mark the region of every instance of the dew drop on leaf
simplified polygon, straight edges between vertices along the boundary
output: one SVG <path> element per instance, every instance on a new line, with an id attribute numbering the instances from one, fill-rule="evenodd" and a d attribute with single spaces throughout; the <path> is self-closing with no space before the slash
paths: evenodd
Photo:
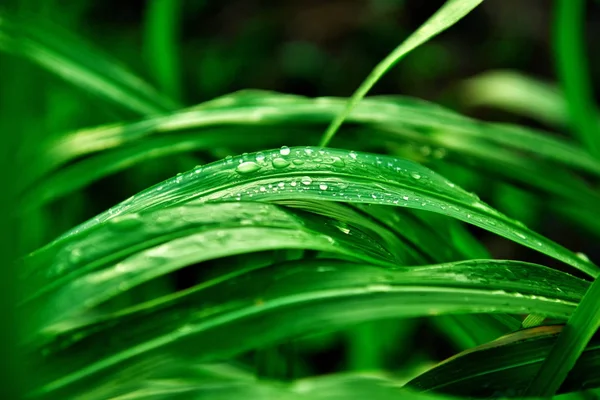
<path id="1" fill-rule="evenodd" d="M 320 189 L 324 191 L 328 189 L 328 188 L 327 184 L 323 183 L 320 183 L 319 186 Z"/>
<path id="2" fill-rule="evenodd" d="M 278 158 L 273 159 L 272 163 L 273 167 L 277 169 L 281 169 L 285 168 L 290 165 L 289 161 L 286 160 L 282 158 L 278 157 Z"/>
<path id="3" fill-rule="evenodd" d="M 339 157 L 333 157 L 332 160 L 332 164 L 333 166 L 341 168 L 345 166 L 345 164 L 343 160 Z"/>
<path id="4" fill-rule="evenodd" d="M 285 146 L 282 146 L 280 150 L 280 154 L 283 156 L 288 156 L 290 154 L 290 150 L 289 147 Z"/>
<path id="5" fill-rule="evenodd" d="M 310 185 L 312 183 L 312 179 L 310 177 L 306 176 L 301 178 L 301 183 L 305 185 Z"/>
<path id="6" fill-rule="evenodd" d="M 244 162 L 240 164 L 236 167 L 236 172 L 240 173 L 241 174 L 248 174 L 253 173 L 259 170 L 260 166 L 256 163 L 252 161 L 247 161 L 249 162 Z"/>

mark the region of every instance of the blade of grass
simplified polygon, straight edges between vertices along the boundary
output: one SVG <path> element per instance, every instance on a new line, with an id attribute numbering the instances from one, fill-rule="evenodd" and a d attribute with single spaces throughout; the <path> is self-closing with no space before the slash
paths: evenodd
<path id="1" fill-rule="evenodd" d="M 461 83 L 459 91 L 464 104 L 471 107 L 493 107 L 537 120 L 554 127 L 562 127 L 567 125 L 567 105 L 562 93 L 553 85 L 523 74 L 517 71 L 507 70 L 494 70 L 472 77 Z"/>
<path id="2" fill-rule="evenodd" d="M 70 192 L 108 174 L 150 157 L 196 149 L 209 149 L 218 145 L 233 146 L 239 143 L 238 134 L 243 136 L 243 129 L 253 128 L 244 139 L 251 146 L 239 150 L 246 151 L 276 144 L 302 144 L 302 138 L 315 129 L 295 130 L 286 135 L 292 122 L 324 123 L 344 106 L 340 99 L 310 99 L 257 92 L 242 92 L 225 98 L 229 100 L 225 109 L 218 109 L 219 103 L 193 111 L 182 112 L 166 117 L 129 124 L 86 130 L 67 135 L 48 149 L 58 165 L 76 156 L 103 149 L 120 148 L 83 160 L 37 182 L 26 195 L 28 209 Z M 553 138 L 546 133 L 500 125 L 479 123 L 434 105 L 398 97 L 363 99 L 348 119 L 369 126 L 375 122 L 377 126 L 359 131 L 356 139 L 368 146 L 376 144 L 373 139 L 374 134 L 381 141 L 404 143 L 408 141 L 439 147 L 448 150 L 447 159 L 452 162 L 465 163 L 475 162 L 478 167 L 502 177 L 581 204 L 582 208 L 594 211 L 600 197 L 584 183 L 578 180 L 567 169 L 573 168 L 600 177 L 600 163 L 584 151 L 566 141 Z M 220 128 L 225 135 L 212 135 L 210 130 L 187 134 L 183 140 L 179 132 L 192 129 L 229 123 L 242 124 L 247 128 Z M 285 129 L 269 128 L 271 124 L 285 124 Z M 150 135 L 157 135 L 155 139 L 145 138 Z M 523 154 L 530 154 L 537 157 L 527 157 Z M 411 129 L 399 129 L 405 125 Z"/>
<path id="3" fill-rule="evenodd" d="M 394 259 L 375 239 L 363 233 L 355 227 L 312 215 L 298 215 L 269 204 L 249 203 L 221 203 L 200 206 L 169 208 L 142 217 L 124 219 L 105 229 L 88 234 L 84 241 L 80 239 L 55 257 L 50 266 L 39 265 L 35 272 L 26 277 L 27 295 L 28 309 L 30 323 L 41 324 L 46 323 L 48 318 L 61 319 L 64 313 L 74 313 L 78 308 L 73 304 L 85 304 L 85 308 L 91 308 L 123 292 L 123 288 L 132 288 L 144 282 L 185 266 L 212 259 L 246 253 L 276 249 L 308 249 L 322 251 L 389 267 L 397 265 Z M 184 217 L 185 222 L 164 229 L 155 221 L 167 221 Z M 81 290 L 90 285 L 103 290 L 96 291 L 96 295 L 87 294 L 77 297 Z M 178 255 L 174 258 L 166 254 L 175 249 Z M 117 246 L 110 244 L 111 238 L 121 241 Z M 95 247 L 93 251 L 86 251 L 92 243 Z M 266 215 L 270 215 L 271 221 L 265 221 Z M 49 295 L 55 299 L 48 302 Z M 211 223 L 207 223 L 207 213 Z"/>
<path id="4" fill-rule="evenodd" d="M 322 147 L 327 146 L 343 122 L 353 109 L 382 76 L 389 70 L 402 58 L 411 51 L 456 23 L 482 2 L 484 0 L 448 0 L 440 9 L 383 60 L 377 65 L 348 101 L 343 111 L 336 116 L 327 129 L 318 145 Z"/>
<path id="5" fill-rule="evenodd" d="M 160 89 L 174 99 L 181 99 L 180 64 L 178 41 L 178 29 L 180 25 L 179 19 L 182 11 L 182 4 L 180 0 L 153 0 L 147 4 L 145 19 L 145 50 L 149 68 Z"/>
<path id="6" fill-rule="evenodd" d="M 221 125 L 256 125 L 261 126 L 279 124 L 289 127 L 293 123 L 311 124 L 325 123 L 342 111 L 346 100 L 342 98 L 310 98 L 259 91 L 242 91 L 225 96 L 214 103 L 198 107 L 181 110 L 170 115 L 152 118 L 132 123 L 101 126 L 68 133 L 49 145 L 48 150 L 57 166 L 77 157 L 94 152 L 113 148 L 148 136 Z M 497 144 L 576 168 L 600 177 L 600 162 L 576 145 L 548 132 L 504 124 L 495 124 L 476 121 L 435 104 L 412 98 L 399 96 L 378 96 L 362 100 L 347 118 L 354 123 L 382 126 L 389 128 L 414 128 L 418 131 L 404 138 L 411 140 L 430 136 L 437 131 L 443 131 L 448 142 L 458 142 L 477 139 L 481 143 Z"/>
<path id="7" fill-rule="evenodd" d="M 16 54 L 24 57 L 77 86 L 139 115 L 150 115 L 163 113 L 177 108 L 176 103 L 155 91 L 152 87 L 118 63 L 87 43 L 71 35 L 60 28 L 38 18 L 19 19 L 3 11 L 0 15 L 0 50 Z"/>
<path id="8" fill-rule="evenodd" d="M 586 293 L 581 302 L 571 317 L 545 360 L 527 389 L 527 395 L 545 397 L 554 395 L 561 386 L 579 359 L 594 335 L 600 327 L 600 281 L 596 279 Z"/>
<path id="9" fill-rule="evenodd" d="M 114 400 L 135 400 L 146 399 L 159 400 L 163 399 L 182 400 L 219 400 L 242 399 L 265 400 L 348 400 L 368 398 L 372 400 L 394 400 L 400 398 L 407 400 L 451 400 L 447 397 L 442 395 L 420 393 L 401 388 L 400 383 L 389 377 L 378 374 L 356 374 L 342 373 L 326 376 L 305 378 L 286 384 L 270 381 L 262 381 L 256 382 L 245 380 L 200 378 L 193 376 L 183 379 L 149 380 L 137 390 L 133 390 L 120 397 L 114 397 Z M 98 400 L 94 398 L 89 400 Z"/>
<path id="10" fill-rule="evenodd" d="M 532 327 L 509 335 L 451 357 L 407 384 L 408 388 L 438 392 L 457 396 L 482 397 L 495 397 L 504 395 L 513 397 L 526 396 L 525 391 L 528 384 L 551 349 L 563 329 L 563 325 Z M 597 373 L 598 354 L 600 356 L 600 342 L 596 341 L 588 346 L 569 379 L 561 389 L 562 393 L 600 386 L 600 379 Z"/>
<path id="11" fill-rule="evenodd" d="M 586 0 L 555 0 L 554 44 L 557 62 L 557 72 L 566 97 L 570 124 L 574 133 L 580 141 L 596 158 L 600 158 L 600 127 L 596 116 L 595 103 L 588 68 L 588 64 L 584 49 L 586 42 L 584 36 L 584 23 Z"/>
<path id="12" fill-rule="evenodd" d="M 564 262 L 593 277 L 598 276 L 598 267 L 493 209 L 472 194 L 464 191 L 448 180 L 421 165 L 405 160 L 365 153 L 334 149 L 282 147 L 282 149 L 243 155 L 197 168 L 138 194 L 65 234 L 49 246 L 59 245 L 60 241 L 119 215 L 159 208 L 180 203 L 247 200 L 256 201 L 273 201 L 294 198 L 388 205 L 411 208 L 443 214 L 480 227 Z"/>
<path id="13" fill-rule="evenodd" d="M 489 312 L 510 313 L 537 312 L 560 318 L 566 317 L 574 310 L 576 303 L 556 298 L 558 285 L 563 291 L 559 296 L 576 301 L 586 282 L 556 271 L 536 265 L 486 260 L 406 269 L 395 271 L 337 260 L 302 260 L 251 271 L 237 271 L 191 289 L 122 311 L 120 315 L 100 314 L 95 318 L 65 320 L 62 326 L 63 333 L 40 352 L 46 356 L 42 364 L 31 365 L 40 371 L 41 385 L 39 393 L 49 393 L 76 383 L 88 386 L 85 381 L 100 372 L 122 367 L 137 358 L 172 350 L 201 362 L 219 359 L 311 332 L 333 329 L 359 322 L 394 317 L 412 317 L 430 314 Z M 486 281 L 486 269 L 497 277 Z M 510 278 L 515 272 L 522 279 L 516 280 Z M 207 305 L 199 311 L 198 304 Z M 506 266 L 515 266 L 514 270 L 508 270 Z M 176 252 L 166 254 L 176 257 Z"/>

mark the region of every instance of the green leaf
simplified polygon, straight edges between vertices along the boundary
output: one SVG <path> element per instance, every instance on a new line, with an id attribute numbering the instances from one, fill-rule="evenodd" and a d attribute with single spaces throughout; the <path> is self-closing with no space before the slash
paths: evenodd
<path id="1" fill-rule="evenodd" d="M 131 390 L 116 399 L 130 400 L 141 399 L 195 399 L 224 400 L 237 399 L 270 400 L 276 399 L 287 400 L 347 400 L 368 398 L 375 400 L 391 400 L 399 398 L 410 400 L 448 400 L 448 397 L 434 394 L 424 394 L 402 389 L 397 381 L 382 374 L 350 374 L 346 373 L 319 377 L 311 377 L 295 381 L 289 384 L 269 381 L 255 381 L 251 379 L 224 379 L 220 376 L 210 377 L 193 375 L 185 378 L 177 377 L 166 379 L 155 379 L 144 382 L 139 389 Z M 87 392 L 85 397 L 92 400 L 109 398 L 106 393 L 99 392 L 97 397 L 93 397 Z M 115 385 L 107 385 L 107 389 L 115 391 Z"/>
<path id="2" fill-rule="evenodd" d="M 524 396 L 528 384 L 556 341 L 558 335 L 562 329 L 561 325 L 541 326 L 527 329 L 513 333 L 491 342 L 463 352 L 446 360 L 408 383 L 408 388 L 462 396 L 489 397 L 506 396 L 514 397 Z M 561 393 L 599 387 L 600 381 L 596 373 L 600 348 L 600 343 L 596 342 L 588 347 L 570 376 L 561 389 Z"/>
<path id="3" fill-rule="evenodd" d="M 585 40 L 583 39 L 586 1 L 582 0 L 555 0 L 555 23 L 554 42 L 558 72 L 565 95 L 570 124 L 574 133 L 585 147 L 596 157 L 600 157 L 600 140 L 598 134 L 598 125 L 597 114 L 588 65 L 585 55 Z"/>
<path id="4" fill-rule="evenodd" d="M 528 229 L 520 223 L 503 215 L 479 200 L 476 196 L 457 187 L 451 182 L 423 166 L 409 161 L 389 157 L 343 150 L 314 148 L 285 148 L 239 156 L 197 168 L 138 194 L 63 235 L 58 241 L 48 246 L 58 246 L 61 240 L 117 216 L 189 202 L 234 201 L 277 201 L 292 198 L 389 205 L 428 211 L 449 216 L 485 229 L 564 262 L 593 277 L 598 276 L 597 267 L 548 239 Z"/>
<path id="5" fill-rule="evenodd" d="M 247 91 L 233 94 L 195 108 L 130 124 L 119 124 L 73 132 L 50 144 L 49 151 L 52 169 L 76 157 L 103 150 L 103 152 L 73 164 L 39 181 L 27 193 L 24 207 L 35 207 L 69 193 L 109 174 L 122 170 L 138 162 L 161 156 L 185 151 L 208 150 L 222 146 L 235 148 L 241 143 L 248 143 L 239 152 L 285 144 L 292 145 L 305 143 L 315 131 L 311 124 L 324 124 L 343 108 L 344 100 L 327 98 L 312 99 L 266 92 Z M 347 120 L 364 125 L 352 140 L 346 141 L 347 134 L 335 140 L 340 144 L 349 147 L 359 142 L 366 150 L 376 144 L 413 142 L 444 149 L 447 160 L 478 168 L 567 200 L 594 211 L 600 199 L 598 195 L 570 172 L 571 168 L 600 178 L 600 163 L 588 154 L 572 144 L 543 132 L 502 125 L 481 123 L 459 115 L 435 105 L 413 99 L 398 97 L 377 97 L 362 100 Z"/>
<path id="6" fill-rule="evenodd" d="M 57 337 L 40 350 L 45 358 L 31 367 L 41 372 L 40 392 L 51 392 L 74 384 L 87 386 L 86 380 L 137 361 L 141 357 L 148 357 L 169 351 L 201 362 L 219 359 L 300 335 L 334 329 L 369 320 L 451 313 L 528 313 L 532 311 L 562 319 L 571 314 L 588 284 L 584 281 L 544 267 L 526 263 L 484 260 L 391 270 L 376 266 L 324 259 L 309 261 L 302 260 L 275 265 L 257 270 L 236 271 L 203 283 L 193 288 L 126 309 L 114 314 L 101 311 L 67 319 L 51 327 Z M 179 253 L 175 250 L 164 254 L 164 262 L 177 258 Z M 85 290 L 90 295 L 102 288 L 89 284 Z M 120 268 L 110 268 L 111 273 L 129 275 Z M 133 276 L 119 280 L 126 285 Z"/>
<path id="7" fill-rule="evenodd" d="M 336 116 L 327 129 L 319 145 L 322 146 L 327 146 L 343 122 L 348 116 L 352 110 L 383 75 L 389 70 L 402 58 L 411 51 L 456 23 L 482 2 L 482 0 L 447 0 L 445 4 L 431 17 L 391 53 L 377 65 L 348 101 L 343 111 Z"/>
<path id="8" fill-rule="evenodd" d="M 461 84 L 460 93 L 464 103 L 468 106 L 475 107 L 493 107 L 542 122 L 550 126 L 562 127 L 567 125 L 567 105 L 562 93 L 553 85 L 523 74 L 517 71 L 507 70 L 496 70 L 483 73 L 467 80 Z"/>
<path id="9" fill-rule="evenodd" d="M 181 74 L 179 63 L 178 33 L 177 32 L 180 25 L 179 19 L 183 11 L 181 1 L 173 0 L 158 0 L 149 2 L 146 10 L 145 21 L 145 49 L 147 62 L 156 82 L 158 83 L 163 92 L 168 93 L 172 98 L 181 99 L 181 83 L 179 78 Z"/>
<path id="10" fill-rule="evenodd" d="M 527 394 L 531 396 L 552 396 L 561 386 L 569 374 L 577 374 L 578 368 L 574 368 L 594 335 L 600 327 L 600 281 L 595 280 L 561 333 L 535 377 L 528 387 Z M 600 386 L 600 379 L 596 385 Z"/>
<path id="11" fill-rule="evenodd" d="M 28 59 L 76 86 L 91 92 L 97 96 L 141 115 L 150 115 L 163 113 L 176 108 L 176 104 L 158 93 L 150 86 L 117 62 L 89 44 L 61 30 L 61 28 L 39 19 L 20 19 L 2 11 L 0 15 L 0 50 L 16 54 Z"/>
<path id="12" fill-rule="evenodd" d="M 28 272 L 24 278 L 25 299 L 31 317 L 29 322 L 37 327 L 79 312 L 80 308 L 90 309 L 132 287 L 185 266 L 208 260 L 240 254 L 277 249 L 311 249 L 390 267 L 401 262 L 377 240 L 377 236 L 363 233 L 360 218 L 351 224 L 309 215 L 299 215 L 269 204 L 253 203 L 218 203 L 164 209 L 138 216 L 130 214 L 113 220 L 77 238 L 58 251 L 41 253 L 27 260 Z M 390 247 L 403 247 L 402 242 L 396 240 L 389 243 Z"/>

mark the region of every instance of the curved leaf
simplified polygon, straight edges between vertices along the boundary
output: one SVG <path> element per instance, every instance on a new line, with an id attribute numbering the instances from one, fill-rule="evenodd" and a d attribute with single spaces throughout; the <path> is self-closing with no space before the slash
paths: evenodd
<path id="1" fill-rule="evenodd" d="M 343 122 L 353 109 L 382 76 L 398 62 L 402 58 L 408 53 L 451 26 L 457 22 L 465 16 L 482 2 L 482 0 L 447 0 L 445 4 L 431 17 L 383 60 L 378 64 L 350 98 L 343 111 L 336 116 L 327 129 L 319 145 L 323 147 L 328 145 L 330 141 Z"/>
<path id="2" fill-rule="evenodd" d="M 53 165 L 57 166 L 74 157 L 96 151 L 122 147 L 116 150 L 103 152 L 69 166 L 42 180 L 29 189 L 25 203 L 26 208 L 38 206 L 86 185 L 98 179 L 149 158 L 190 150 L 209 150 L 216 146 L 234 147 L 243 141 L 249 143 L 239 151 L 267 147 L 277 144 L 303 144 L 310 140 L 316 131 L 309 124 L 325 124 L 343 104 L 342 100 L 328 98 L 312 99 L 259 92 L 242 92 L 172 115 L 125 125 L 116 125 L 75 132 L 54 143 L 49 149 Z M 355 139 L 373 146 L 375 137 L 378 144 L 412 142 L 444 149 L 449 161 L 478 167 L 499 176 L 568 200 L 595 211 L 600 198 L 584 181 L 576 178 L 568 169 L 573 168 L 600 177 L 600 163 L 585 152 L 566 141 L 556 139 L 546 133 L 509 126 L 477 122 L 432 104 L 402 97 L 374 97 L 362 101 L 349 117 L 350 121 L 372 126 L 370 130 L 360 129 Z M 210 130 L 182 133 L 191 129 L 212 128 L 218 126 L 223 135 L 212 135 Z M 352 147 L 345 135 L 335 141 L 345 147 Z M 272 124 L 285 125 L 285 129 L 273 129 Z M 245 136 L 239 124 L 248 130 Z M 523 154 L 532 154 L 539 158 L 527 157 Z"/>
<path id="3" fill-rule="evenodd" d="M 97 49 L 63 31 L 57 26 L 48 26 L 47 21 L 35 20 L 20 20 L 4 12 L 0 16 L 0 49 L 23 56 L 64 79 L 120 106 L 142 115 L 160 114 L 176 108 L 175 103 L 161 95 L 138 77 Z"/>
<path id="4" fill-rule="evenodd" d="M 135 361 L 139 357 L 146 357 L 166 351 L 172 351 L 202 361 L 214 360 L 306 333 L 339 328 L 353 323 L 389 317 L 404 317 L 437 314 L 489 312 L 528 313 L 532 311 L 563 319 L 572 313 L 586 286 L 584 281 L 544 267 L 529 264 L 486 260 L 404 269 L 396 271 L 337 260 L 292 261 L 259 270 L 238 271 L 202 284 L 194 288 L 127 309 L 115 314 L 97 314 L 66 320 L 52 327 L 57 337 L 41 349 L 46 359 L 34 366 L 47 381 L 41 383 L 41 392 L 50 392 L 76 383 L 86 385 L 85 380 Z"/>
<path id="5" fill-rule="evenodd" d="M 544 237 L 528 229 L 518 222 L 510 219 L 485 204 L 474 195 L 466 192 L 432 171 L 416 163 L 390 157 L 332 149 L 283 147 L 282 149 L 240 156 L 197 168 L 138 194 L 91 220 L 68 232 L 50 246 L 56 246 L 64 239 L 117 216 L 189 202 L 232 201 L 248 200 L 253 201 L 276 201 L 290 198 L 391 205 L 429 211 L 450 216 L 492 232 L 564 262 L 594 277 L 598 275 L 597 267 Z"/>
<path id="6" fill-rule="evenodd" d="M 496 396 L 524 396 L 526 389 L 550 351 L 563 327 L 561 324 L 556 326 L 542 326 L 526 329 L 506 336 L 497 340 L 459 354 L 445 361 L 408 383 L 409 388 L 455 395 L 483 397 Z M 600 344 L 596 341 L 588 346 L 562 387 L 560 393 L 600 387 L 600 379 L 597 373 L 600 350 Z"/>

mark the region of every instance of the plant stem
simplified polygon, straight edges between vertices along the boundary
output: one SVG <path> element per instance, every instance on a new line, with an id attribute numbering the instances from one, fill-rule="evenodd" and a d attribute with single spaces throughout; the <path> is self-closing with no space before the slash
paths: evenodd
<path id="1" fill-rule="evenodd" d="M 556 0 L 555 7 L 555 17 L 554 40 L 557 73 L 567 100 L 567 110 L 570 124 L 573 132 L 593 156 L 600 157 L 600 143 L 599 126 L 596 116 L 592 90 L 585 52 L 584 24 L 585 8 L 585 0 Z"/>
<path id="2" fill-rule="evenodd" d="M 165 93 L 178 101 L 181 96 L 180 62 L 179 57 L 178 38 L 181 9 L 181 0 L 153 0 L 148 3 L 145 19 L 145 51 L 149 70 L 160 89 Z"/>

